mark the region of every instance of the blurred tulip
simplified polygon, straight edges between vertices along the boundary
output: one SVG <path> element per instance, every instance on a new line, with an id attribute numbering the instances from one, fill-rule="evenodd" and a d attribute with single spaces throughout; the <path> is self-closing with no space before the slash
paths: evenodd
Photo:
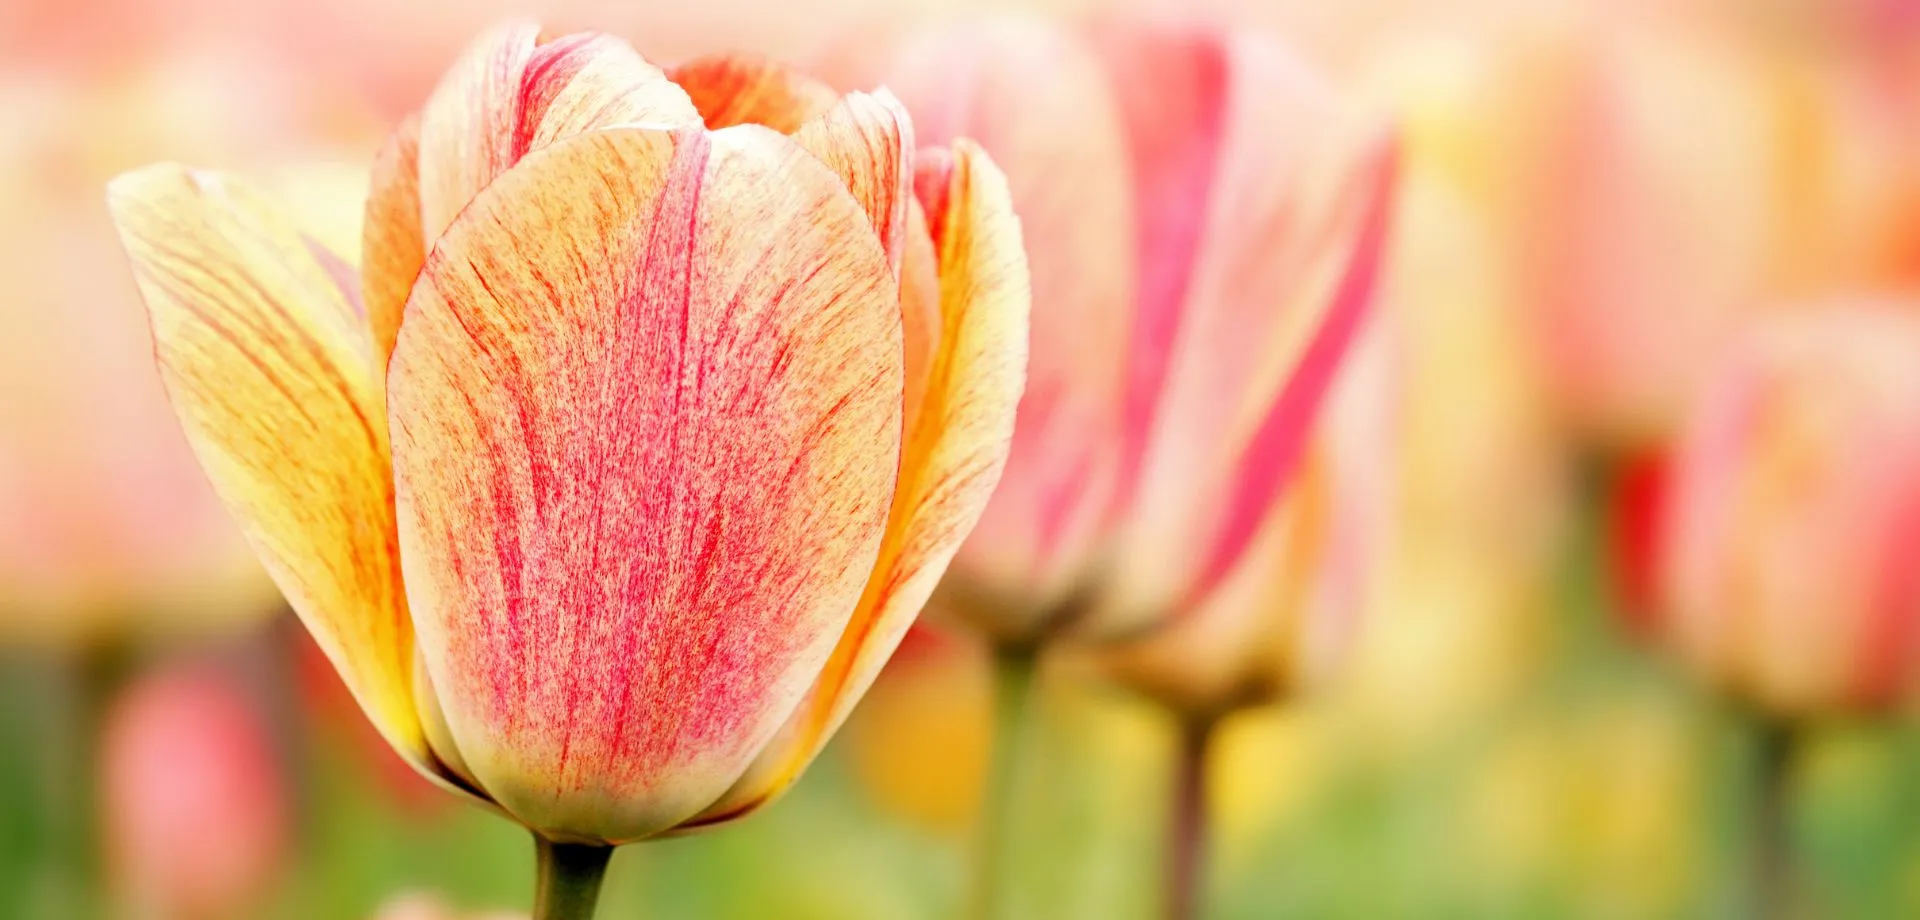
<path id="1" fill-rule="evenodd" d="M 1393 505 L 1391 451 L 1393 356 L 1386 341 L 1376 339 L 1354 356 L 1336 390 L 1297 479 L 1271 511 L 1243 559 L 1212 596 L 1196 610 L 1147 635 L 1097 650 L 1110 674 L 1184 719 L 1207 723 L 1237 709 L 1277 702 L 1299 687 L 1325 679 L 1349 649 L 1374 575 L 1369 569 L 1386 547 Z"/>
<path id="2" fill-rule="evenodd" d="M 154 54 L 117 61 L 111 72 L 0 70 L 0 115 L 10 127 L 0 143 L 0 275 L 7 279 L 8 295 L 0 304 L 0 409 L 0 642 L 95 643 L 135 632 L 208 631 L 254 621 L 272 610 L 270 587 L 195 467 L 160 392 L 134 286 L 124 272 L 112 270 L 119 250 L 99 194 L 107 176 L 165 150 L 258 169 L 275 182 L 310 190 L 298 207 L 329 235 L 339 218 L 313 201 L 351 199 L 356 185 L 327 168 L 325 152 L 352 138 L 351 106 L 244 53 L 202 47 L 194 54 Z"/>
<path id="3" fill-rule="evenodd" d="M 126 916 L 162 920 L 236 920 L 255 916 L 287 854 L 290 830 L 286 789 L 267 724 L 228 677 L 209 667 L 181 667 L 140 678 L 115 703 L 107 716 L 102 743 L 102 817 L 109 880 Z"/>
<path id="4" fill-rule="evenodd" d="M 736 819 L 779 795 L 818 752 L 891 652 L 986 501 L 1002 464 L 1023 376 L 1027 288 L 1018 232 L 998 171 L 972 143 L 917 151 L 908 116 L 885 94 L 840 97 L 778 66 L 736 58 L 699 61 L 665 75 L 620 41 L 588 32 L 542 41 L 534 27 L 511 24 L 482 37 L 388 144 L 375 166 L 363 277 L 301 233 L 258 192 L 236 179 L 162 164 L 116 179 L 110 197 L 152 314 L 162 374 L 203 464 L 295 608 L 388 741 L 424 774 L 498 807 L 551 844 L 597 848 Z"/>
<path id="5" fill-rule="evenodd" d="M 1783 319 L 1758 330 L 1714 370 L 1713 384 L 1673 455 L 1662 532 L 1660 633 L 1709 679 L 1776 712 L 1791 716 L 1893 703 L 1911 688 L 1920 642 L 1920 568 L 1913 564 L 1912 549 L 1920 528 L 1920 323 L 1909 305 L 1840 306 L 1821 315 Z"/>
<path id="6" fill-rule="evenodd" d="M 1670 434 L 1700 383 L 1703 360 L 1753 317 L 1755 306 L 1911 278 L 1913 175 L 1893 111 L 1870 100 L 1867 85 L 1830 60 L 1769 45 L 1713 19 L 1611 9 L 1579 13 L 1557 10 L 1382 42 L 1362 71 L 1388 76 L 1414 133 L 1443 155 L 1456 191 L 1488 216 L 1531 316 L 1527 317 L 1558 403 L 1575 433 L 1608 449 L 1640 447 Z"/>
<path id="7" fill-rule="evenodd" d="M 1005 478 L 948 582 L 963 617 L 1002 644 L 1031 643 L 1062 631 L 1106 637 L 1146 628 L 1196 605 L 1231 569 L 1299 461 L 1304 433 L 1371 300 L 1392 173 L 1391 147 L 1288 51 L 1264 40 L 1194 27 L 1152 24 L 1114 25 L 1084 36 L 1027 20 L 977 20 L 942 24 L 883 44 L 849 43 L 833 63 L 845 84 L 885 84 L 901 94 L 926 136 L 975 136 L 1005 164 L 1031 252 L 1036 303 L 1030 380 Z"/>

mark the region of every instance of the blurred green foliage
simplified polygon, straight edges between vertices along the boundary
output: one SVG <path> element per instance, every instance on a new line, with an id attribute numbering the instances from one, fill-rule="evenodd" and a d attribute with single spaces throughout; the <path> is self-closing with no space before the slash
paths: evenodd
<path id="1" fill-rule="evenodd" d="M 1303 775 L 1273 764 L 1274 783 L 1304 783 L 1271 818 L 1233 822 L 1212 863 L 1209 916 L 1223 920 L 1282 918 L 1742 918 L 1756 752 L 1743 720 L 1614 635 L 1590 570 L 1568 573 L 1555 657 L 1524 690 L 1419 744 L 1323 753 L 1328 767 Z M 786 799 L 757 817 L 714 833 L 626 848 L 614 861 L 602 918 L 783 918 L 787 920 L 941 920 L 958 916 L 966 874 L 966 841 L 911 825 L 878 807 L 835 751 Z M 1105 691 L 1053 684 L 1040 696 L 1040 738 L 1019 800 L 1029 853 L 1018 880 L 1026 917 L 1094 920 L 1149 918 L 1156 912 L 1160 796 L 1172 734 L 1150 711 Z M 519 828 L 479 809 L 445 802 L 404 808 L 376 782 L 364 755 L 312 731 L 289 731 L 299 795 L 296 857 L 266 920 L 365 918 L 398 892 L 430 890 L 467 909 L 525 907 L 532 887 L 531 845 Z M 1864 720 L 1814 728 L 1794 765 L 1791 820 L 1810 916 L 1872 920 L 1920 914 L 1920 733 Z M 60 807 L 77 781 L 57 722 L 72 711 L 46 703 L 59 663 L 12 657 L 0 675 L 0 918 L 70 917 L 61 850 L 82 839 Z"/>

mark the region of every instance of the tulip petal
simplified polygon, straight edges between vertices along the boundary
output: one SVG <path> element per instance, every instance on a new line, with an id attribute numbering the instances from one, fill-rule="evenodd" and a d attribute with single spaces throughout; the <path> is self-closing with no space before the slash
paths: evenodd
<path id="1" fill-rule="evenodd" d="M 1014 213 L 1005 177 L 976 145 L 964 141 L 923 161 L 916 183 L 938 255 L 942 326 L 917 422 L 908 430 L 887 536 L 860 604 L 808 700 L 748 774 L 696 823 L 711 824 L 737 817 L 772 800 L 792 784 L 840 726 L 889 659 L 983 511 L 1004 467 L 1025 375 L 1029 285 L 1019 222 Z"/>
<path id="2" fill-rule="evenodd" d="M 884 89 L 877 94 L 854 93 L 847 96 L 830 111 L 804 124 L 793 136 L 795 141 L 834 171 L 865 210 L 896 274 L 900 271 L 908 206 L 913 197 L 910 185 L 914 173 L 912 165 L 913 137 L 911 120 L 903 106 Z"/>
<path id="3" fill-rule="evenodd" d="M 420 180 L 422 223 L 429 240 L 436 238 L 475 194 L 526 154 L 566 137 L 609 126 L 641 123 L 672 127 L 698 125 L 699 117 L 685 93 L 623 41 L 600 33 L 575 33 L 542 44 L 537 25 L 512 22 L 487 33 L 470 47 L 430 98 L 421 115 Z"/>
<path id="4" fill-rule="evenodd" d="M 382 381 L 410 292 L 424 262 L 428 242 L 423 231 L 419 181 L 420 129 L 418 116 L 408 118 L 392 133 L 374 162 L 364 225 L 362 261 L 365 308 L 373 338 L 375 369 Z"/>
<path id="5" fill-rule="evenodd" d="M 1032 347 L 1018 433 L 996 495 L 955 565 L 967 577 L 953 580 L 989 596 L 966 609 L 980 615 L 976 625 L 1009 639 L 1027 639 L 1075 588 L 1095 549 L 1094 540 L 1108 500 L 1132 290 L 1132 222 L 1123 124 L 1097 56 L 1067 32 L 1029 20 L 998 20 L 922 31 L 867 68 L 856 62 L 837 80 L 848 85 L 886 85 L 907 104 L 922 148 L 972 137 L 1004 168 L 1029 247 L 1033 287 Z"/>
<path id="6" fill-rule="evenodd" d="M 720 54 L 697 58 L 670 69 L 670 78 L 686 92 L 710 129 L 717 130 L 743 124 L 760 124 L 785 134 L 794 134 L 805 122 L 829 112 L 841 99 L 831 86 L 791 67 L 756 56 L 736 54 Z"/>
<path id="7" fill-rule="evenodd" d="M 1148 29 L 1104 34 L 1102 46 L 1128 105 L 1142 213 L 1139 242 L 1141 299 L 1127 403 L 1121 492 L 1129 497 L 1103 598 L 1085 628 L 1091 632 L 1124 632 L 1191 605 L 1228 571 L 1297 464 L 1301 445 L 1355 331 L 1370 308 L 1393 176 L 1391 146 L 1370 141 L 1344 101 L 1287 54 L 1259 40 Z"/>
<path id="8" fill-rule="evenodd" d="M 375 725 L 404 757 L 427 772 L 438 772 L 413 706 L 410 669 L 414 641 L 400 579 L 394 527 L 387 429 L 371 358 L 371 338 L 350 297 L 305 239 L 252 188 L 226 177 L 160 164 L 123 175 L 110 185 L 110 204 L 148 307 L 160 371 L 191 444 L 219 494 L 236 517 L 269 572 Z"/>
<path id="9" fill-rule="evenodd" d="M 1337 284 L 1279 392 L 1240 455 L 1225 490 L 1229 498 L 1227 513 L 1213 529 L 1197 580 L 1188 588 L 1187 604 L 1203 596 L 1236 565 L 1241 549 L 1252 539 L 1271 502 L 1281 494 L 1300 461 L 1313 422 L 1375 302 L 1394 194 L 1398 154 L 1389 140 L 1375 150 L 1353 189 L 1352 212 L 1357 226 Z"/>
<path id="10" fill-rule="evenodd" d="M 863 212 L 834 175 L 790 140 L 759 127 L 717 132 L 610 129 L 558 142 L 502 175 L 454 222 L 428 261 L 399 337 L 389 377 L 401 542 L 423 655 L 449 729 L 474 779 L 519 820 L 555 838 L 626 842 L 670 829 L 726 792 L 805 695 L 854 611 L 883 536 L 900 453 L 901 335 L 895 284 Z"/>

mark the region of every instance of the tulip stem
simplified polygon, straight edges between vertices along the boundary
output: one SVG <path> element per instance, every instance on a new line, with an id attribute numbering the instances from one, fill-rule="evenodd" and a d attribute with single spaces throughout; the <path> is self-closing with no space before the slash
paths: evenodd
<path id="1" fill-rule="evenodd" d="M 1171 804 L 1166 830 L 1164 906 L 1166 920 L 1194 920 L 1201 915 L 1204 898 L 1204 869 L 1207 852 L 1207 821 L 1208 791 L 1206 780 L 1208 754 L 1217 724 L 1217 718 L 1182 718 L 1179 724 L 1179 739 L 1172 779 Z"/>
<path id="2" fill-rule="evenodd" d="M 1038 650 L 1029 646 L 1005 646 L 994 649 L 994 694 L 992 758 L 978 824 L 972 896 L 975 916 L 981 920 L 997 920 L 1015 915 L 1010 894 L 1013 871 L 1017 864 L 1017 795 L 1031 730 L 1031 697 Z"/>
<path id="3" fill-rule="evenodd" d="M 1792 768 L 1799 735 L 1794 725 L 1787 721 L 1762 715 L 1755 717 L 1755 768 L 1752 819 L 1753 836 L 1749 868 L 1750 916 L 1757 918 L 1785 918 L 1793 915 L 1797 891 L 1794 870 L 1791 812 Z"/>
<path id="4" fill-rule="evenodd" d="M 535 839 L 538 871 L 533 920 L 591 920 L 613 848 L 605 845 L 556 843 L 536 834 Z"/>

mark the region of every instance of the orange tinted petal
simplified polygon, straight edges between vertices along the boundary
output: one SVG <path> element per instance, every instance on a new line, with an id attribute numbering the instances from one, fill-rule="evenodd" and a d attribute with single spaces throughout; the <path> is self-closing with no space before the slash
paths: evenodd
<path id="1" fill-rule="evenodd" d="M 939 266 L 942 324 L 922 403 L 912 415 L 886 539 L 860 605 L 808 701 L 794 716 L 794 721 L 736 788 L 702 818 L 709 822 L 736 816 L 772 799 L 792 783 L 842 723 L 885 664 L 984 509 L 1004 466 L 1025 374 L 1027 320 L 1030 295 L 1023 245 L 1004 176 L 974 144 L 963 142 L 928 159 L 918 177 L 918 199 L 926 206 Z"/>
<path id="2" fill-rule="evenodd" d="M 1134 334 L 1122 485 L 1129 504 L 1106 598 L 1089 629 L 1112 632 L 1144 626 L 1195 599 L 1229 570 L 1296 466 L 1308 431 L 1360 322 L 1369 313 L 1393 174 L 1391 147 L 1364 116 L 1286 50 L 1268 42 L 1207 31 L 1138 27 L 1103 34 L 1102 47 L 1126 104 L 1142 209 L 1139 241 L 1140 305 Z"/>
<path id="3" fill-rule="evenodd" d="M 805 694 L 854 610 L 882 537 L 899 457 L 900 323 L 894 282 L 865 216 L 837 178 L 793 142 L 758 127 L 717 132 L 613 129 L 561 141 L 501 176 L 452 226 L 429 260 L 396 347 L 390 380 L 402 542 L 422 649 L 451 734 L 475 779 L 518 819 L 552 836 L 621 842 L 661 832 L 707 806 L 733 783 Z"/>
<path id="4" fill-rule="evenodd" d="M 829 85 L 788 66 L 753 55 L 721 54 L 693 59 L 670 69 L 669 77 L 685 91 L 709 128 L 716 130 L 741 124 L 760 124 L 786 134 L 794 133 L 807 121 L 829 112 L 839 101 L 839 95 Z"/>
<path id="5" fill-rule="evenodd" d="M 402 590 L 394 531 L 388 435 L 371 356 L 372 344 L 350 292 L 342 289 L 321 253 L 249 187 L 229 178 L 161 164 L 121 176 L 110 187 L 110 202 L 149 310 L 161 374 L 199 460 L 270 573 L 378 729 L 414 764 L 432 764 L 412 701 L 410 674 L 413 638 Z"/>
<path id="6" fill-rule="evenodd" d="M 427 242 L 421 223 L 419 160 L 420 148 L 419 119 L 411 116 L 393 132 L 374 161 L 364 224 L 362 261 L 365 308 L 373 339 L 376 368 L 381 379 L 399 329 L 406 302 L 425 259 Z"/>

